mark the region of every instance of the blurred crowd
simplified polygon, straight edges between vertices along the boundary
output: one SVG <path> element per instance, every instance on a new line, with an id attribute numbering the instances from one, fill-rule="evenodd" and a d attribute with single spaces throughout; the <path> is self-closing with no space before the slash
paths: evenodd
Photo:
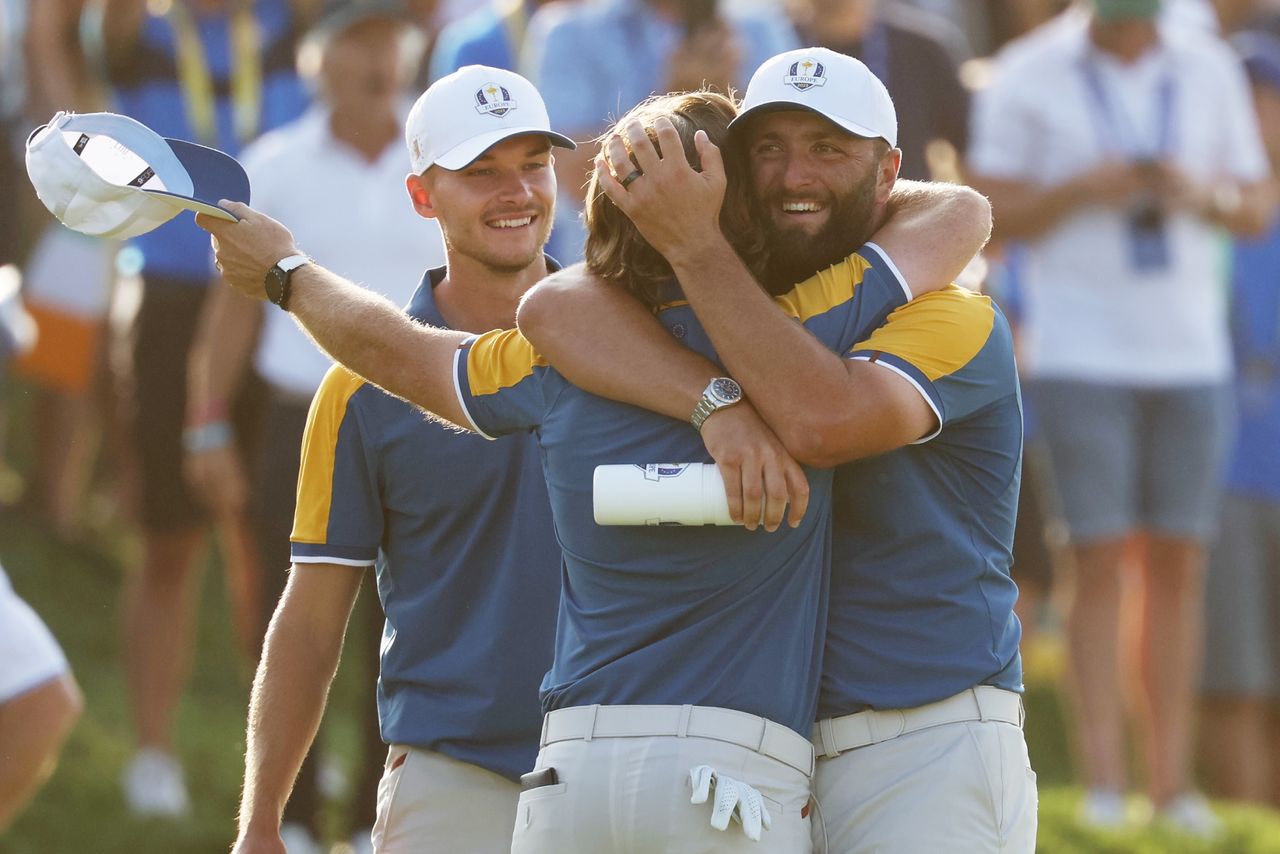
<path id="1" fill-rule="evenodd" d="M 1273 216 L 1280 159 L 1280 3 L 1269 0 L 506 0 L 409 0 L 370 16 L 359 0 L 0 0 L 0 319 L 0 354 L 36 404 L 10 444 L 34 451 L 0 469 L 0 503 L 25 507 L 54 538 L 79 543 L 109 527 L 137 532 L 137 565 L 124 568 L 122 653 L 137 749 L 120 780 L 127 805 L 137 814 L 180 817 L 190 809 L 182 761 L 174 749 L 174 716 L 192 660 L 201 568 L 216 542 L 243 655 L 253 661 L 285 581 L 306 411 L 328 365 L 286 316 L 218 287 L 206 235 L 186 215 L 126 244 L 81 236 L 58 225 L 36 201 L 21 163 L 25 138 L 58 110 L 124 112 L 166 136 L 199 141 L 239 156 L 252 180 L 254 206 L 296 227 L 302 245 L 326 266 L 406 303 L 423 270 L 444 263 L 440 235 L 405 205 L 403 123 L 410 103 L 431 82 L 471 63 L 517 69 L 541 89 L 553 126 L 580 144 L 555 153 L 560 198 L 549 253 L 565 265 L 582 257 L 584 189 L 600 132 L 649 94 L 709 86 L 740 91 L 765 58 L 805 44 L 858 56 L 886 84 L 899 110 L 903 177 L 970 183 L 993 200 L 995 239 L 972 275 L 1016 323 L 1028 434 L 1014 566 L 1026 643 L 1062 636 L 1085 822 L 1115 828 L 1136 821 L 1135 804 L 1149 804 L 1192 833 L 1213 834 L 1217 821 L 1197 792 L 1280 807 L 1280 227 Z M 285 815 L 294 852 L 318 835 L 315 769 L 306 766 Z M 368 839 L 382 754 L 369 690 L 368 773 L 355 789 L 352 834 Z M 1126 730 L 1139 735 L 1141 788 L 1128 780 Z M 352 651 L 374 661 L 379 636 L 370 633 Z"/>

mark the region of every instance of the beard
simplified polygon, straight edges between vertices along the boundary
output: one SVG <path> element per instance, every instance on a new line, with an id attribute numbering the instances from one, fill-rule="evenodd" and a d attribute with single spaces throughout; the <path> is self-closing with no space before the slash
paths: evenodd
<path id="1" fill-rule="evenodd" d="M 814 234 L 780 223 L 783 198 L 780 193 L 756 201 L 756 218 L 762 225 L 769 256 L 766 288 L 774 295 L 786 293 L 799 283 L 849 256 L 869 239 L 875 228 L 875 199 L 877 170 L 872 171 L 848 192 L 834 199 L 827 222 Z"/>

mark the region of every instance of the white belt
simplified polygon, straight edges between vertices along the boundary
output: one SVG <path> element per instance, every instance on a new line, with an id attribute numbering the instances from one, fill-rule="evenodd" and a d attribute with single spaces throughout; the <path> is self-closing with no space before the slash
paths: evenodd
<path id="1" fill-rule="evenodd" d="M 729 743 L 744 747 L 781 762 L 807 775 L 811 775 L 814 767 L 813 747 L 809 741 L 789 728 L 759 716 L 730 709 L 685 705 L 591 705 L 554 710 L 544 717 L 541 746 L 568 740 L 590 740 L 597 738 L 672 736 L 705 738 Z"/>
<path id="2" fill-rule="evenodd" d="M 908 709 L 870 710 L 817 722 L 812 732 L 812 742 L 819 757 L 832 758 L 844 752 L 879 743 L 910 733 L 946 724 L 970 721 L 997 721 L 1021 727 L 1024 719 L 1021 696 L 1013 692 L 990 686 L 977 686 L 935 703 Z"/>

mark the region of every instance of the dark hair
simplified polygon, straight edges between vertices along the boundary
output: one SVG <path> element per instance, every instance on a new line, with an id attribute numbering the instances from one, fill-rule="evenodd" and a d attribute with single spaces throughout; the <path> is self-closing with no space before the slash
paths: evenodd
<path id="1" fill-rule="evenodd" d="M 694 141 L 696 130 L 703 130 L 724 155 L 728 184 L 720 215 L 721 228 L 753 274 L 760 277 L 766 262 L 763 237 L 750 214 L 750 196 L 740 153 L 726 144 L 728 123 L 737 115 L 737 102 L 731 97 L 705 89 L 692 92 L 653 96 L 628 112 L 597 140 L 601 145 L 631 120 L 640 121 L 657 147 L 653 126 L 658 117 L 669 117 L 679 134 L 687 159 L 696 168 L 701 168 Z M 602 190 L 593 171 L 588 184 L 585 215 L 588 232 L 584 253 L 587 270 L 601 279 L 620 284 L 655 312 L 660 308 L 664 284 L 674 275 L 669 263 L 646 241 L 631 221 L 620 211 Z"/>

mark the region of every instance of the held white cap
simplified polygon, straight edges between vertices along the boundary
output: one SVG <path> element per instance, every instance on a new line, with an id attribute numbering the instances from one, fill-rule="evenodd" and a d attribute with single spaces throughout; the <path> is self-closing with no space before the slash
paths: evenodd
<path id="1" fill-rule="evenodd" d="M 892 147 L 896 147 L 898 126 L 894 104 L 884 84 L 858 59 L 824 48 L 804 48 L 779 54 L 766 61 L 753 75 L 746 90 L 741 111 L 729 127 L 742 123 L 747 116 L 773 110 L 806 109 L 821 115 L 852 134 L 869 138 L 882 138 Z"/>
<path id="2" fill-rule="evenodd" d="M 249 181 L 239 162 L 225 153 L 189 142 L 165 138 L 130 117 L 111 113 L 78 114 L 59 112 L 45 125 L 35 130 L 27 139 L 25 159 L 28 174 L 42 203 L 66 226 L 83 234 L 124 239 L 148 232 L 187 209 L 234 221 L 236 217 L 217 206 L 220 199 L 248 202 L 250 197 Z"/>
<path id="3" fill-rule="evenodd" d="M 572 149 L 577 145 L 569 138 L 552 131 L 544 102 L 534 85 L 513 71 L 471 64 L 436 81 L 417 100 L 410 112 L 406 124 L 406 139 L 414 172 L 420 174 L 435 164 L 450 171 L 465 167 L 494 145 L 512 136 L 535 133 L 547 136 L 553 145 Z"/>

